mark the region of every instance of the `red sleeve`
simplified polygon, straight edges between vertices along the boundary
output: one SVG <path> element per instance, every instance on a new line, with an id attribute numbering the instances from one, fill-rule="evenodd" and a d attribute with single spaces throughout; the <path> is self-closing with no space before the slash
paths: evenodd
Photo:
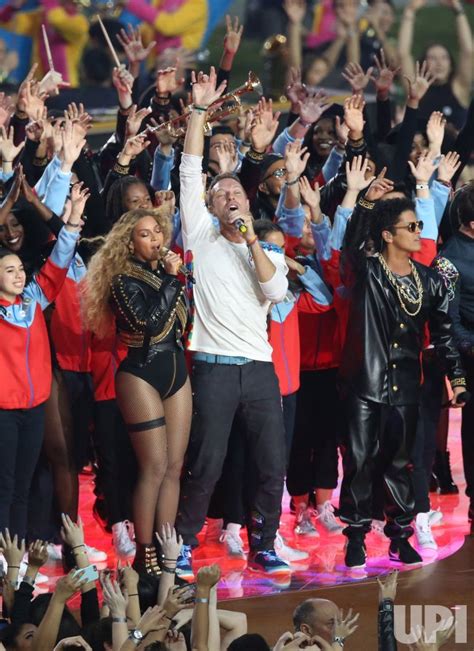
<path id="1" fill-rule="evenodd" d="M 430 266 L 437 254 L 437 246 L 435 240 L 429 239 L 421 238 L 421 247 L 420 251 L 416 252 L 412 255 L 412 259 L 426 266 Z"/>
<path id="2" fill-rule="evenodd" d="M 306 291 L 302 291 L 299 295 L 297 301 L 297 307 L 298 311 L 303 313 L 310 314 L 317 314 L 326 312 L 333 308 L 333 304 L 324 305 L 317 303 L 313 297 L 310 293 Z"/>
<path id="3" fill-rule="evenodd" d="M 36 281 L 50 304 L 53 301 L 59 293 L 63 285 L 67 275 L 68 267 L 64 268 L 57 267 L 56 265 L 49 260 L 47 260 L 39 272 L 36 276 Z"/>

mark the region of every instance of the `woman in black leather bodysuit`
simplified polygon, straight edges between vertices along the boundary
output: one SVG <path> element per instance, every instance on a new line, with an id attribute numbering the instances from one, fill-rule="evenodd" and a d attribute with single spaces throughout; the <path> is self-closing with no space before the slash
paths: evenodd
<path id="1" fill-rule="evenodd" d="M 182 464 L 188 441 L 191 418 L 192 397 L 181 340 L 187 322 L 187 309 L 184 297 L 184 288 L 177 276 L 182 260 L 176 253 L 169 252 L 163 257 L 159 250 L 169 243 L 172 222 L 158 210 L 138 209 L 124 214 L 106 237 L 105 244 L 91 259 L 86 280 L 85 311 L 89 327 L 100 336 L 109 318 L 115 317 L 119 337 L 129 348 L 128 355 L 117 370 L 116 381 L 117 400 L 128 429 L 139 467 L 139 474 L 133 497 L 133 518 L 135 526 L 137 552 L 134 565 L 136 569 L 157 574 L 159 570 L 154 543 L 154 533 L 167 523 L 174 525 L 179 495 L 179 482 Z"/>

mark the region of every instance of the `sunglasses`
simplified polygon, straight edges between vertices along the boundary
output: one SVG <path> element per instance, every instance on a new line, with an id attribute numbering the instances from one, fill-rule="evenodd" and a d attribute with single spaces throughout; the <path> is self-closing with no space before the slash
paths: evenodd
<path id="1" fill-rule="evenodd" d="M 393 228 L 398 229 L 406 229 L 411 233 L 415 233 L 418 229 L 422 231 L 424 226 L 424 222 L 420 220 L 418 221 L 410 222 L 406 224 L 400 226 L 396 226 Z"/>
<path id="2" fill-rule="evenodd" d="M 281 178 L 287 174 L 287 169 L 284 167 L 277 169 L 273 172 L 265 177 L 262 181 L 262 183 L 272 177 L 279 178 Z"/>

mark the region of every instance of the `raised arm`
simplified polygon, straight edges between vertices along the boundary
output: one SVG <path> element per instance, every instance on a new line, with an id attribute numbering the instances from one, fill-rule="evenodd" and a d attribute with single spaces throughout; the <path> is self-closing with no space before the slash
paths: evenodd
<path id="1" fill-rule="evenodd" d="M 415 64 L 412 52 L 416 13 L 425 3 L 425 0 L 410 0 L 403 12 L 400 27 L 398 39 L 398 53 L 403 75 L 413 77 L 415 70 Z"/>
<path id="2" fill-rule="evenodd" d="M 453 80 L 453 90 L 455 94 L 464 105 L 468 105 L 473 79 L 473 38 L 470 24 L 460 0 L 447 0 L 446 4 L 451 8 L 455 16 L 457 40 L 459 48 L 457 59 L 457 63 L 455 76 Z"/>
<path id="3" fill-rule="evenodd" d="M 301 68 L 302 64 L 302 39 L 303 23 L 306 12 L 306 2 L 303 0 L 284 0 L 283 6 L 288 18 L 288 35 L 289 67 Z"/>

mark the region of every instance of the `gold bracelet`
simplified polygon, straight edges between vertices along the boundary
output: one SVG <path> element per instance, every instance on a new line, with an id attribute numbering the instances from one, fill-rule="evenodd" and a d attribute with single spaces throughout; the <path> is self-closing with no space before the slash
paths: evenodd
<path id="1" fill-rule="evenodd" d="M 465 387 L 466 385 L 466 379 L 464 378 L 455 378 L 452 380 L 450 380 L 450 383 L 452 388 L 459 387 Z"/>
<path id="2" fill-rule="evenodd" d="M 358 205 L 366 209 L 371 210 L 374 208 L 375 204 L 375 202 L 371 202 L 363 198 L 360 198 L 358 202 Z"/>

